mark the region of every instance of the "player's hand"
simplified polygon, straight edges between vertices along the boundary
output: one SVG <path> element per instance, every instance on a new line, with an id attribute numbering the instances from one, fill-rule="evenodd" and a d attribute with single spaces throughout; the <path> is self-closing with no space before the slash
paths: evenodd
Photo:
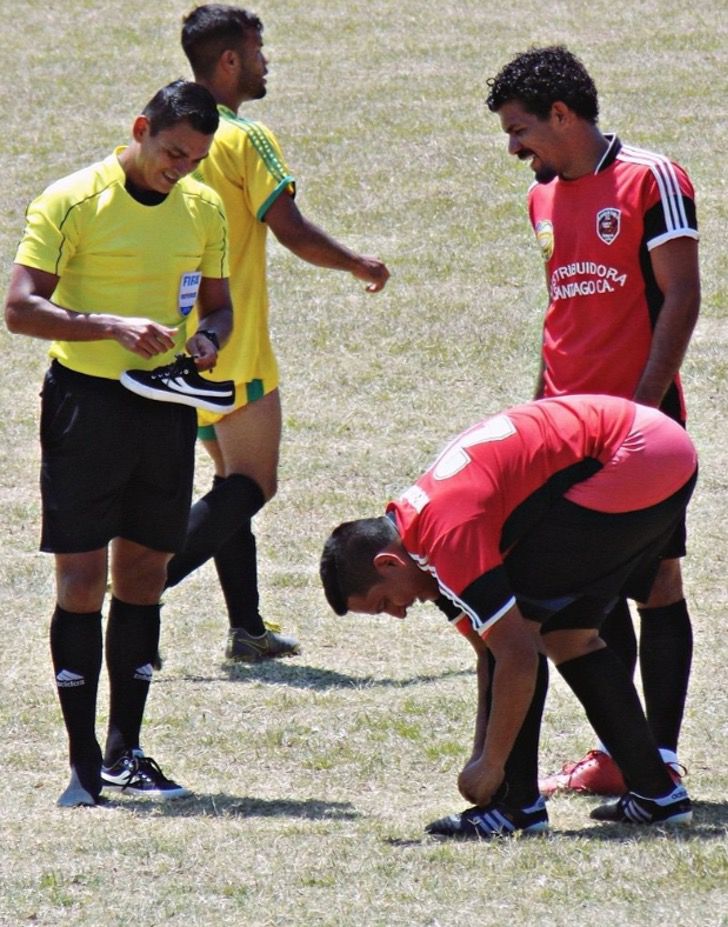
<path id="1" fill-rule="evenodd" d="M 390 275 L 389 271 L 384 263 L 378 259 L 370 256 L 362 256 L 352 272 L 356 278 L 367 282 L 366 292 L 377 292 L 383 289 Z"/>
<path id="2" fill-rule="evenodd" d="M 208 336 L 200 334 L 195 334 L 186 341 L 186 352 L 193 358 L 198 370 L 204 371 L 213 369 L 217 361 L 218 353 L 216 346 Z"/>
<path id="3" fill-rule="evenodd" d="M 503 767 L 494 767 L 487 764 L 482 757 L 470 762 L 463 769 L 458 778 L 458 788 L 462 796 L 469 802 L 477 806 L 485 806 L 490 802 L 503 781 L 505 773 Z"/>
<path id="4" fill-rule="evenodd" d="M 150 358 L 167 352 L 175 347 L 177 330 L 160 324 L 144 318 L 126 318 L 120 317 L 115 320 L 113 327 L 113 336 L 123 347 L 144 358 Z"/>

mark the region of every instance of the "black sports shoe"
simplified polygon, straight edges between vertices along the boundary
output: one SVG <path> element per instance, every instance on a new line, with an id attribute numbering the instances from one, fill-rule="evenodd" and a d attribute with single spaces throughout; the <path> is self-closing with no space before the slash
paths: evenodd
<path id="1" fill-rule="evenodd" d="M 300 653 L 301 649 L 299 641 L 293 637 L 274 632 L 267 628 L 263 634 L 257 637 L 252 635 L 240 628 L 231 628 L 228 633 L 228 638 L 225 654 L 226 658 L 240 662 L 257 662 L 262 660 L 295 655 Z"/>
<path id="2" fill-rule="evenodd" d="M 145 756 L 141 750 L 133 749 L 125 753 L 110 767 L 102 766 L 101 773 L 102 787 L 137 796 L 143 796 L 158 800 L 167 800 L 181 798 L 191 795 L 191 791 L 164 776 L 158 764 L 150 756 Z"/>
<path id="3" fill-rule="evenodd" d="M 549 830 L 548 816 L 544 799 L 540 797 L 533 805 L 520 809 L 511 809 L 496 801 L 484 807 L 472 807 L 459 814 L 453 814 L 430 823 L 426 828 L 426 832 L 434 836 L 464 839 L 486 839 L 511 835 L 519 831 L 525 834 L 543 834 Z"/>
<path id="4" fill-rule="evenodd" d="M 650 824 L 662 823 L 671 825 L 682 824 L 690 824 L 692 820 L 692 805 L 686 789 L 680 785 L 667 795 L 656 799 L 643 797 L 633 792 L 628 792 L 616 801 L 598 806 L 591 811 L 590 817 L 595 820 L 621 823 Z"/>
<path id="5" fill-rule="evenodd" d="M 121 375 L 120 382 L 131 391 L 144 397 L 160 401 L 179 403 L 219 413 L 226 413 L 232 410 L 235 400 L 235 385 L 233 380 L 217 381 L 206 380 L 199 374 L 192 358 L 183 354 L 178 354 L 174 363 L 149 370 L 127 370 Z"/>

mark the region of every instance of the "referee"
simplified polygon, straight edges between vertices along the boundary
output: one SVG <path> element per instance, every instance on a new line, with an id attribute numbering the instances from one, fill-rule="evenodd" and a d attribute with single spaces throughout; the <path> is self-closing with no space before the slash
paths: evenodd
<path id="1" fill-rule="evenodd" d="M 213 96 L 195 83 L 177 81 L 159 90 L 133 122 L 131 142 L 104 159 L 52 184 L 29 206 L 25 230 L 13 266 L 4 313 L 9 331 L 51 341 L 51 363 L 42 388 L 41 425 L 42 550 L 55 555 L 57 600 L 50 627 L 51 652 L 60 703 L 69 739 L 70 783 L 57 801 L 60 806 L 96 805 L 103 787 L 158 799 L 182 797 L 190 792 L 164 775 L 156 762 L 141 750 L 140 731 L 159 637 L 161 596 L 168 560 L 184 539 L 191 495 L 196 414 L 190 406 L 147 399 L 126 390 L 118 380 L 127 368 L 154 369 L 185 349 L 202 371 L 211 368 L 230 333 L 232 316 L 228 285 L 226 220 L 219 195 L 187 176 L 206 156 L 219 122 Z M 102 606 L 110 570 L 111 594 L 105 646 L 110 692 L 108 732 L 103 756 L 95 732 L 96 697 L 102 659 Z M 201 325 L 185 342 L 183 313 L 193 288 Z"/>

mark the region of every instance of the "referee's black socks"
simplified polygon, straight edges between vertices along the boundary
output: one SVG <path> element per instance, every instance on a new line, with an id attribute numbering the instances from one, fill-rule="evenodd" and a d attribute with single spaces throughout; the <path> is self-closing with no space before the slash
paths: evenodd
<path id="1" fill-rule="evenodd" d="M 111 766 L 127 750 L 139 747 L 140 733 L 145 705 L 153 672 L 152 665 L 158 649 L 160 630 L 160 605 L 140 605 L 128 604 L 112 596 L 107 625 L 106 640 L 106 660 L 110 684 L 110 699 L 108 732 L 104 755 L 104 765 Z"/>
<path id="2" fill-rule="evenodd" d="M 100 793 L 101 752 L 95 735 L 95 721 L 98 684 L 102 659 L 102 647 L 101 612 L 73 613 L 56 606 L 50 625 L 50 646 L 58 694 L 69 742 L 69 758 L 81 784 L 94 798 Z"/>

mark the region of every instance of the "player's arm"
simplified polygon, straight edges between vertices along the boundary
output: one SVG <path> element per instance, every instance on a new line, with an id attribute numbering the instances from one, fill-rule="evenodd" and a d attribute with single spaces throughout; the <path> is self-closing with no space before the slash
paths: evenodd
<path id="1" fill-rule="evenodd" d="M 634 396 L 635 401 L 654 407 L 658 407 L 680 368 L 698 317 L 700 302 L 700 283 L 697 240 L 687 237 L 679 237 L 666 242 L 650 251 L 650 258 L 656 282 L 664 296 L 664 301 L 655 326 L 650 351 L 646 365 Z"/>
<path id="2" fill-rule="evenodd" d="M 79 313 L 53 303 L 51 299 L 59 280 L 59 276 L 17 263 L 13 265 L 5 306 L 5 320 L 9 332 L 50 340 L 78 341 L 115 340 L 130 351 L 147 358 L 169 351 L 175 344 L 175 330 L 145 318 L 126 318 L 104 313 Z"/>
<path id="3" fill-rule="evenodd" d="M 503 781 L 506 762 L 531 704 L 537 679 L 539 654 L 538 625 L 523 618 L 515 604 L 488 632 L 487 645 L 468 636 L 478 655 L 479 705 L 476 726 L 476 741 L 483 731 L 483 745 L 479 756 L 468 763 L 459 776 L 458 785 L 462 795 L 469 801 L 481 806 L 487 804 Z M 487 648 L 492 652 L 495 662 L 491 687 L 490 707 L 485 704 L 485 691 L 481 691 L 481 684 L 488 685 Z M 485 713 L 488 707 L 487 725 L 485 721 Z"/>
<path id="4" fill-rule="evenodd" d="M 539 361 L 539 365 L 533 399 L 538 400 L 543 398 L 545 386 L 545 367 L 543 349 L 543 344 Z M 549 277 L 548 266 L 545 266 L 545 273 L 547 293 L 549 291 Z"/>
<path id="5" fill-rule="evenodd" d="M 389 278 L 389 272 L 384 263 L 377 258 L 357 254 L 339 243 L 303 215 L 290 195 L 285 193 L 278 197 L 265 213 L 265 220 L 280 243 L 298 257 L 316 266 L 347 271 L 367 283 L 366 290 L 370 292 L 381 291 Z"/>
<path id="6" fill-rule="evenodd" d="M 469 619 L 464 614 L 456 624 L 461 633 L 470 642 L 476 653 L 477 704 L 472 753 L 466 766 L 475 761 L 481 756 L 484 746 L 487 727 L 488 713 L 488 691 L 490 678 L 488 649 L 486 644 L 477 632 L 473 629 Z"/>
<path id="7" fill-rule="evenodd" d="M 212 369 L 216 363 L 218 350 L 224 346 L 231 334 L 233 323 L 233 315 L 228 278 L 202 277 L 198 294 L 197 305 L 199 322 L 197 330 L 186 342 L 186 350 L 194 359 L 199 370 Z"/>
<path id="8" fill-rule="evenodd" d="M 543 398 L 545 386 L 545 366 L 542 352 L 539 362 L 539 366 L 534 394 L 534 399 L 537 400 Z"/>

